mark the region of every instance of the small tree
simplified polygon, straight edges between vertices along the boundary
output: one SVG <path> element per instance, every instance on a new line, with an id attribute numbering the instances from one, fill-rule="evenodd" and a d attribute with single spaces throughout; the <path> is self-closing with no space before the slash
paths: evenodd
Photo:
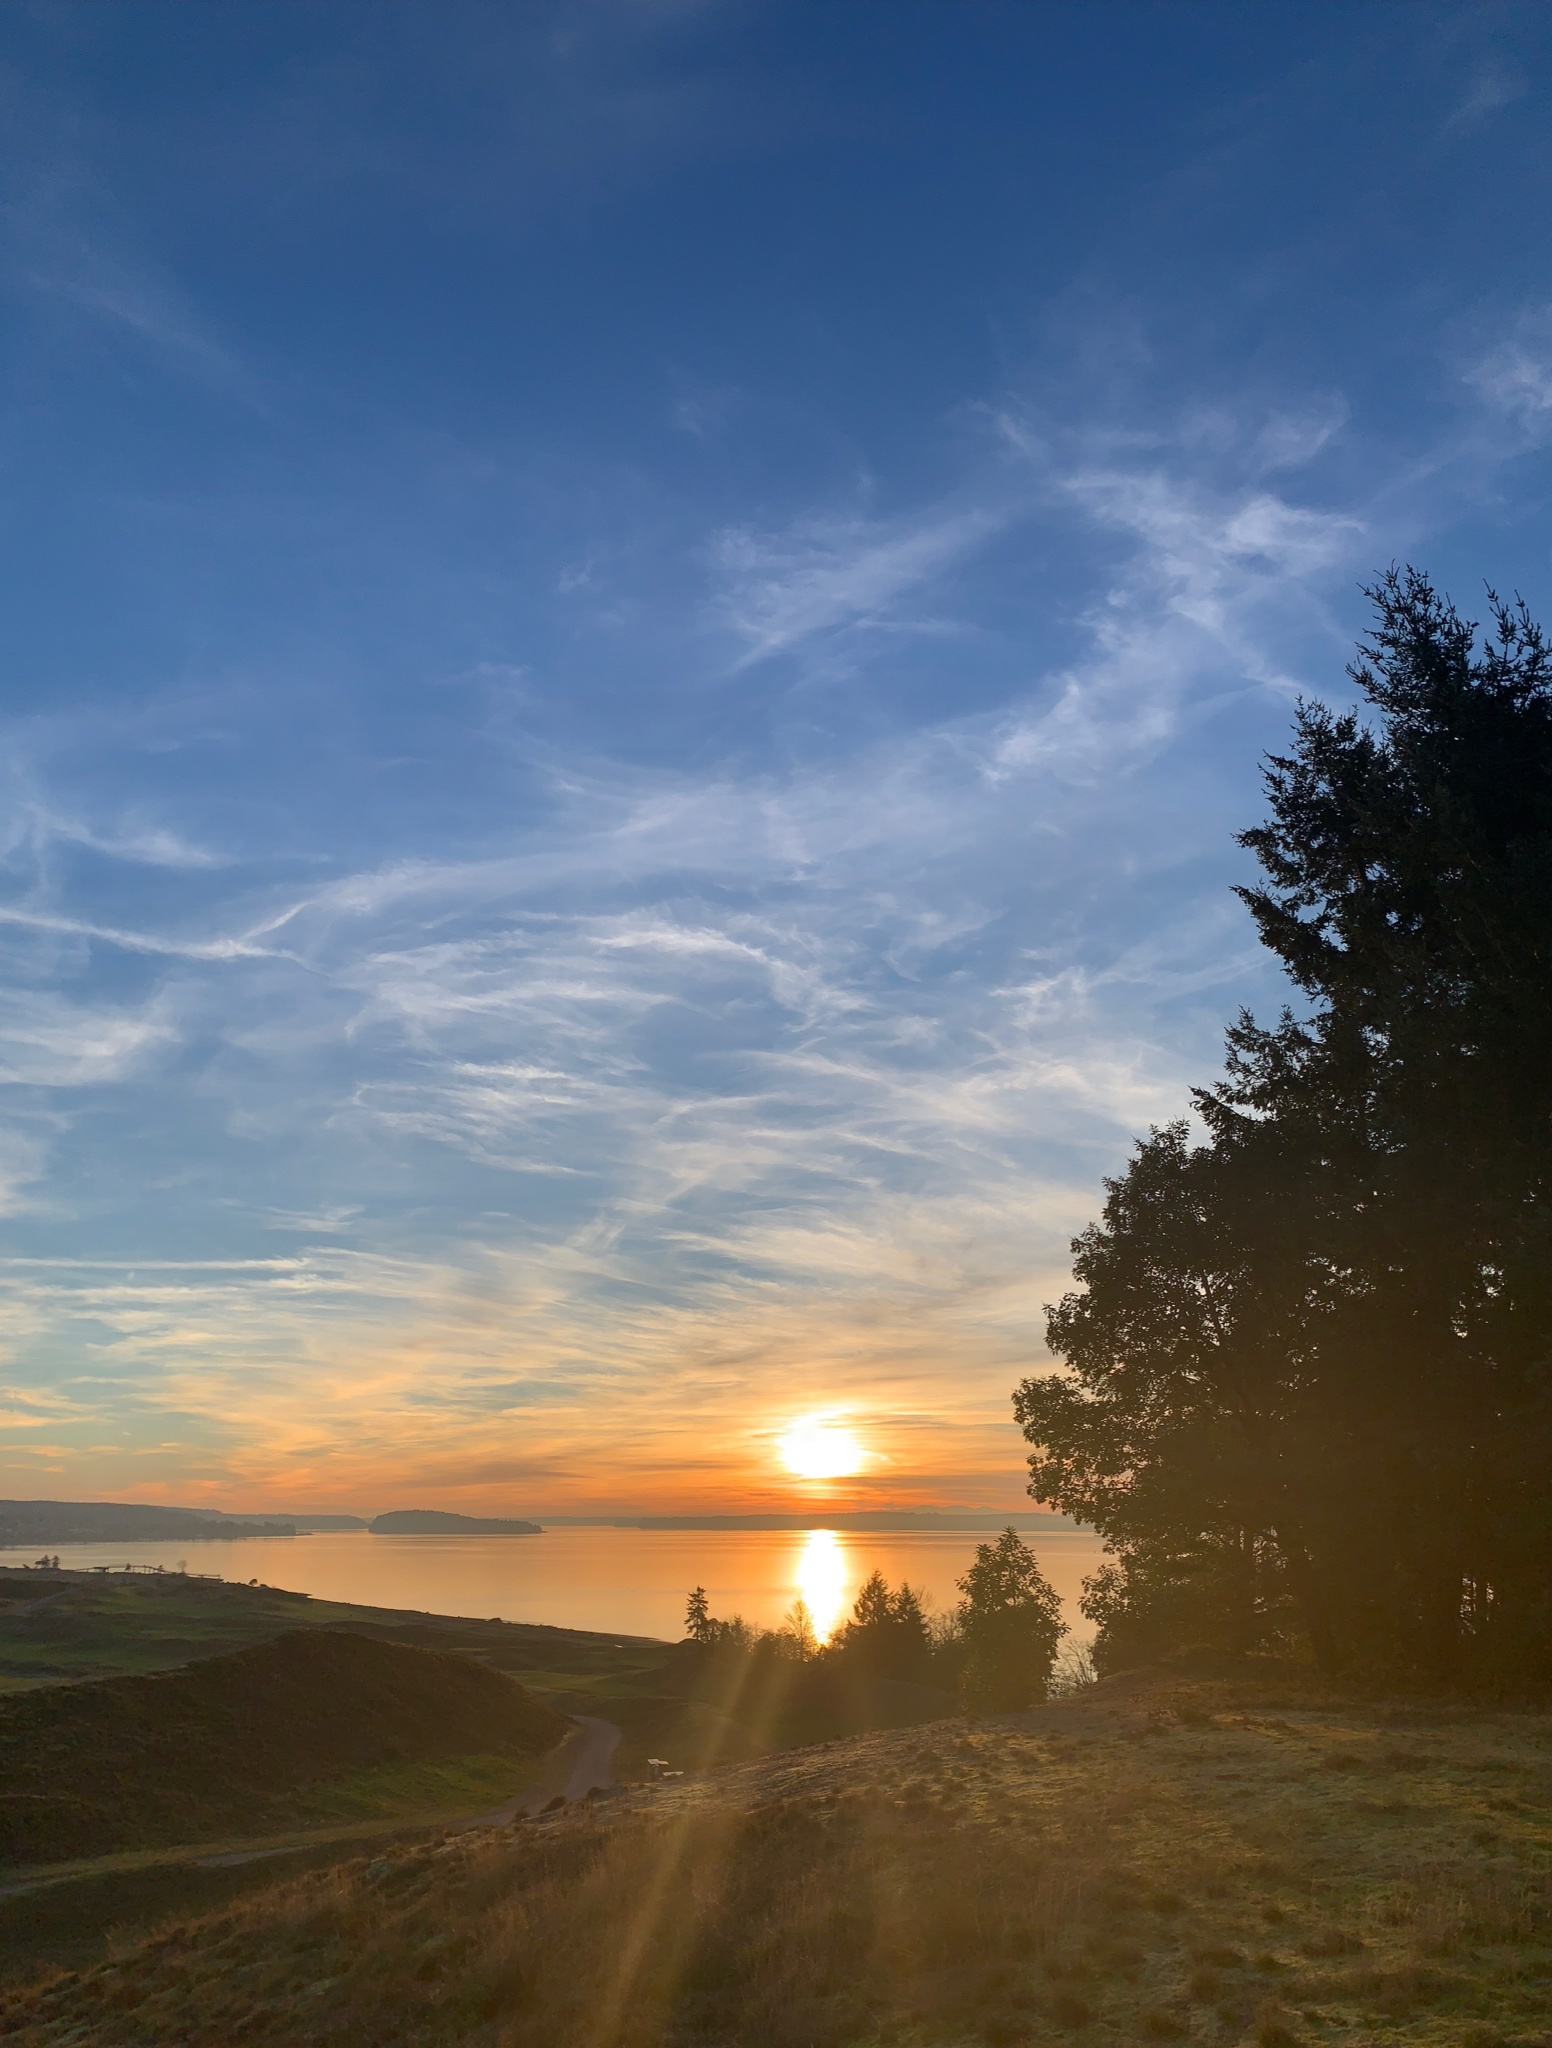
<path id="1" fill-rule="evenodd" d="M 688 1595 L 686 1613 L 686 1634 L 693 1641 L 705 1643 L 714 1639 L 716 1625 L 710 1614 L 708 1597 L 704 1587 L 697 1587 Z"/>
<path id="2" fill-rule="evenodd" d="M 687 1644 L 719 1653 L 753 1651 L 769 1632 L 762 1631 L 736 1614 L 726 1619 L 715 1617 L 710 1613 L 708 1598 L 704 1588 L 696 1587 L 687 1598 L 686 1617 Z"/>
<path id="3" fill-rule="evenodd" d="M 1012 1711 L 1046 1698 L 1058 1643 L 1067 1630 L 1061 1618 L 1059 1599 L 1015 1529 L 1009 1526 L 994 1544 L 979 1544 L 974 1563 L 957 1583 L 964 1597 L 956 1613 L 965 1650 L 963 1685 L 968 1705 L 981 1710 Z"/>
<path id="4" fill-rule="evenodd" d="M 778 1634 L 788 1654 L 798 1661 L 807 1662 L 817 1657 L 819 1648 L 817 1634 L 810 1609 L 800 1594 L 794 1600 L 785 1617 Z"/>

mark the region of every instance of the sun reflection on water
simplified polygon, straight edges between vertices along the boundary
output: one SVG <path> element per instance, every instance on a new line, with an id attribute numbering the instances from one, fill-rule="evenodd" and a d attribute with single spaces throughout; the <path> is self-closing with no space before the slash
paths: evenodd
<path id="1" fill-rule="evenodd" d="M 839 1536 L 829 1529 L 808 1531 L 798 1563 L 796 1589 L 809 1611 L 816 1634 L 821 1641 L 828 1639 L 840 1620 L 845 1603 L 847 1576 L 846 1558 Z"/>

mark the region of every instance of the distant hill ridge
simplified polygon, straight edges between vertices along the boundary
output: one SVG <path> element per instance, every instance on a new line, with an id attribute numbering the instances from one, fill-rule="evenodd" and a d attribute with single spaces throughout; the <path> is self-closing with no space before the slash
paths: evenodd
<path id="1" fill-rule="evenodd" d="M 437 1534 L 526 1535 L 543 1533 L 542 1526 L 531 1521 L 513 1518 L 477 1518 L 444 1511 L 426 1510 L 405 1510 L 378 1515 L 369 1525 L 371 1533 L 380 1535 Z"/>
<path id="2" fill-rule="evenodd" d="M 108 1543 L 146 1541 L 223 1541 L 246 1537 L 289 1537 L 296 1533 L 295 1523 L 276 1519 L 230 1517 L 217 1512 L 156 1505 L 35 1500 L 0 1500 L 0 1549 L 64 1543 Z"/>
<path id="3" fill-rule="evenodd" d="M 479 1517 L 428 1509 L 392 1511 L 370 1520 L 353 1515 L 294 1513 L 246 1516 L 216 1509 L 121 1503 L 0 1500 L 0 1550 L 78 1543 L 104 1544 L 155 1541 L 203 1542 L 369 1529 L 374 1534 L 526 1535 L 544 1533 L 540 1523 L 517 1517 Z M 1047 1512 L 901 1509 L 820 1511 L 792 1513 L 701 1515 L 558 1515 L 545 1518 L 550 1527 L 600 1527 L 648 1531 L 800 1531 L 825 1528 L 852 1533 L 961 1533 L 987 1531 L 1010 1525 L 1026 1530 L 1073 1531 L 1081 1526 L 1067 1517 Z"/>

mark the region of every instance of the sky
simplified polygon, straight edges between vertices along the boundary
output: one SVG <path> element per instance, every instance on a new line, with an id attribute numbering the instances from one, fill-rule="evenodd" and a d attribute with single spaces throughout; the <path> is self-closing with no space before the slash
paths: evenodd
<path id="1" fill-rule="evenodd" d="M 1069 1246 L 1139 1133 L 1186 1110 L 1240 1005 L 1271 1013 L 1286 995 L 1231 890 L 1250 871 L 1233 835 L 1263 815 L 1260 769 L 1302 695 L 1343 703 L 1365 580 L 1411 560 L 1479 614 L 1487 581 L 1548 613 L 1552 396 L 1552 13 L 1531 5 L 739 0 L 12 5 L 0 10 L 0 579 L 0 1494 L 365 1512 L 420 1504 L 505 1513 L 1025 1506 L 1012 1386 L 1049 1367 L 1041 1308 L 1069 1285 Z M 783 1461 L 792 1426 L 849 1433 L 858 1471 L 805 1480 Z"/>

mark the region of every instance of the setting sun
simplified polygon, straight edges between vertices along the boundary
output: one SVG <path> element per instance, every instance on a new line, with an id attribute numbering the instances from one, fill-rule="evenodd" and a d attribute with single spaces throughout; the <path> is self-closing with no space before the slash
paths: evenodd
<path id="1" fill-rule="evenodd" d="M 789 1471 L 801 1478 L 815 1480 L 850 1476 L 859 1471 L 866 1456 L 853 1432 L 841 1426 L 817 1419 L 808 1419 L 792 1424 L 779 1440 L 778 1449 Z"/>

